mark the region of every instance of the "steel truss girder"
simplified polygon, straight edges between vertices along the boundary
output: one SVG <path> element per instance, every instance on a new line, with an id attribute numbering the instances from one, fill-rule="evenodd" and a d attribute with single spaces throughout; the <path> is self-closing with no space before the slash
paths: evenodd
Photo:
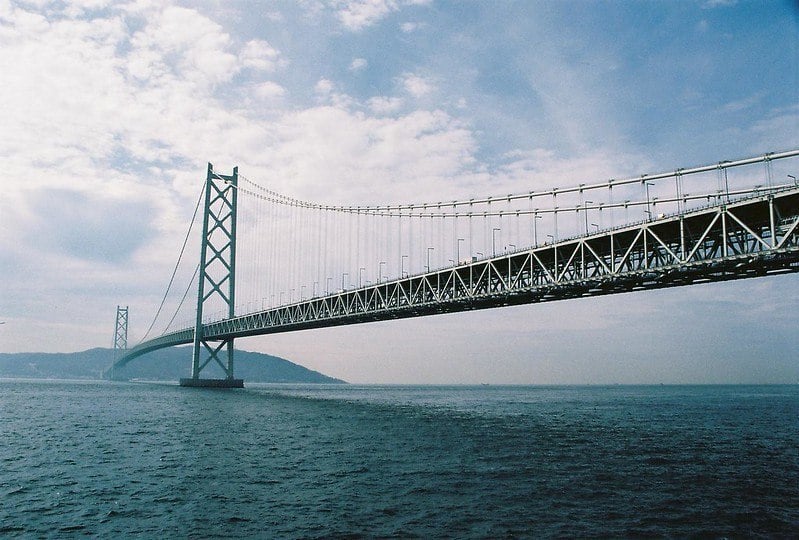
<path id="1" fill-rule="evenodd" d="M 208 334 L 220 337 L 262 334 L 318 327 L 554 300 L 751 277 L 770 273 L 799 271 L 799 191 L 789 190 L 770 196 L 764 196 L 625 227 L 530 250 L 384 283 L 225 320 L 206 326 Z M 774 223 L 774 215 L 782 216 L 781 221 Z"/>
<path id="2" fill-rule="evenodd" d="M 799 189 L 793 188 L 732 203 L 625 226 L 524 251 L 326 296 L 215 322 L 201 327 L 205 340 L 225 341 L 238 337 L 480 309 L 728 280 L 799 271 Z M 196 340 L 194 329 L 185 329 L 146 342 L 129 351 L 120 364 L 149 351 Z"/>

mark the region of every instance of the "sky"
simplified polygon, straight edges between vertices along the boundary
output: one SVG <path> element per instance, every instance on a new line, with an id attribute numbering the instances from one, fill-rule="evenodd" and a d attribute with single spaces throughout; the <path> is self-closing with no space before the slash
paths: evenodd
<path id="1" fill-rule="evenodd" d="M 130 343 L 141 337 L 156 311 L 192 213 L 208 161 L 223 172 L 238 166 L 241 173 L 291 197 L 336 204 L 379 204 L 448 199 L 513 192 L 638 175 L 799 148 L 799 5 L 790 1 L 492 1 L 380 0 L 214 1 L 0 0 L 2 204 L 0 208 L 0 352 L 65 352 L 112 346 L 116 305 L 130 306 Z M 610 384 L 615 383 L 799 383 L 799 276 L 791 275 L 241 339 L 236 347 L 279 355 L 309 368 L 353 382 L 374 383 Z"/>

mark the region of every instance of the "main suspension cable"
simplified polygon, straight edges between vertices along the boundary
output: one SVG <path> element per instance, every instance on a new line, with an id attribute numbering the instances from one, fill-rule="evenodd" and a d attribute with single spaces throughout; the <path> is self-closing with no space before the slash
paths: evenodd
<path id="1" fill-rule="evenodd" d="M 191 221 L 183 242 L 179 255 L 163 297 L 154 318 L 146 332 L 139 342 L 142 343 L 148 336 L 155 324 L 162 310 L 174 280 L 191 233 L 195 221 L 205 188 L 204 182 L 197 201 Z"/>
<path id="2" fill-rule="evenodd" d="M 182 298 L 170 320 L 166 325 L 163 333 L 165 334 L 171 326 L 178 314 L 182 306 L 185 301 L 192 286 L 194 284 L 198 274 L 200 266 L 199 262 L 195 268 L 193 276 L 183 294 Z"/>

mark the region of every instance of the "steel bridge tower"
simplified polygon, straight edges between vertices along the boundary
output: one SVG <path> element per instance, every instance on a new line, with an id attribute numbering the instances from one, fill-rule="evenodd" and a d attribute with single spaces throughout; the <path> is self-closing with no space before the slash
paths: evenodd
<path id="1" fill-rule="evenodd" d="M 208 163 L 205 188 L 196 316 L 194 332 L 191 378 L 181 378 L 180 386 L 243 388 L 243 380 L 234 378 L 234 337 L 204 339 L 203 312 L 205 306 L 217 308 L 221 305 L 229 319 L 235 316 L 235 276 L 238 168 L 234 167 L 232 175 L 215 174 L 212 163 Z M 216 362 L 225 373 L 225 379 L 202 379 L 199 374 L 212 361 Z"/>
<path id="2" fill-rule="evenodd" d="M 128 329 L 128 306 L 122 307 L 117 305 L 115 331 L 114 344 L 113 348 L 115 353 L 115 358 L 119 353 L 119 352 L 127 349 Z"/>
<path id="3" fill-rule="evenodd" d="M 123 307 L 118 305 L 116 312 L 116 318 L 114 338 L 113 349 L 114 355 L 114 365 L 127 350 L 129 313 L 128 306 Z M 109 374 L 111 379 L 114 380 L 114 367 L 112 366 Z"/>

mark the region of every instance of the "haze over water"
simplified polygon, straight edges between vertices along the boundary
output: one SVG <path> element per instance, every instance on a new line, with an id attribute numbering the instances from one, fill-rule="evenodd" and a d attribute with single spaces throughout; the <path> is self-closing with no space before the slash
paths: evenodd
<path id="1" fill-rule="evenodd" d="M 9 536 L 280 537 L 464 537 L 619 536 L 788 537 L 799 533 L 799 386 L 419 387 L 253 385 L 242 391 L 194 390 L 170 385 L 87 382 L 0 380 L 0 534 Z"/>

